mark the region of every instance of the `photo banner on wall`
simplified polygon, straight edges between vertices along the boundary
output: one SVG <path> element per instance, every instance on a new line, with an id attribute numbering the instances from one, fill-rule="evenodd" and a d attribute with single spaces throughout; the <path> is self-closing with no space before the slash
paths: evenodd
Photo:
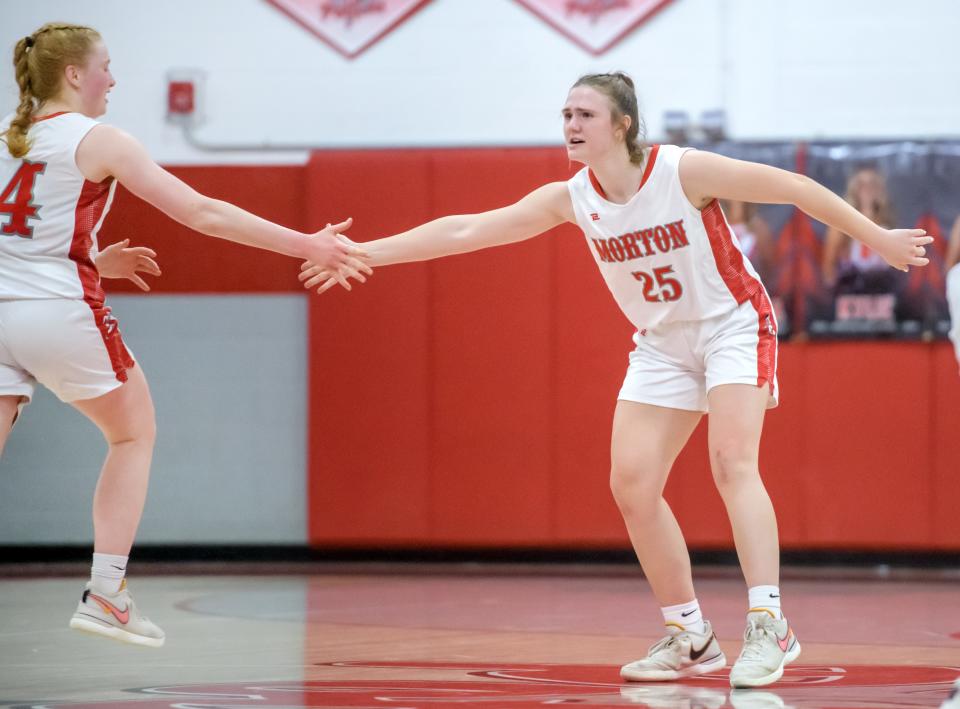
<path id="1" fill-rule="evenodd" d="M 583 49 L 596 56 L 601 55 L 623 39 L 654 14 L 673 0 L 515 0 L 520 4 L 538 16 Z"/>
<path id="2" fill-rule="evenodd" d="M 279 9 L 348 59 L 353 59 L 384 37 L 431 0 L 266 0 L 272 5 Z"/>

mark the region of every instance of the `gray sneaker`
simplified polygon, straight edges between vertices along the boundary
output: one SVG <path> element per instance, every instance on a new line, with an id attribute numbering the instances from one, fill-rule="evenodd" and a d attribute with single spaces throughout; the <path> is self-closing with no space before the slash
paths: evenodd
<path id="1" fill-rule="evenodd" d="M 730 685 L 735 688 L 744 688 L 765 686 L 774 683 L 782 676 L 785 665 L 794 661 L 801 654 L 801 646 L 786 620 L 777 620 L 767 609 L 748 612 L 743 648 L 730 673 Z"/>
<path id="2" fill-rule="evenodd" d="M 70 628 L 101 635 L 124 642 L 143 646 L 160 647 L 164 644 L 165 633 L 137 610 L 124 580 L 119 591 L 115 594 L 104 593 L 93 589 L 89 581 L 86 586 L 79 604 L 69 623 Z"/>
<path id="3" fill-rule="evenodd" d="M 718 671 L 726 666 L 726 660 L 709 623 L 705 622 L 705 632 L 701 634 L 668 627 L 669 634 L 650 648 L 646 658 L 624 665 L 620 672 L 621 678 L 630 681 L 669 681 Z"/>

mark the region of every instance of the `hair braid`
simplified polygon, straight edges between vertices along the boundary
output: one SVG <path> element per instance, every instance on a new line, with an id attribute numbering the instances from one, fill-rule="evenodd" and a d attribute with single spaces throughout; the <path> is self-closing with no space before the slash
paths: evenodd
<path id="1" fill-rule="evenodd" d="M 36 103 L 33 97 L 29 67 L 29 55 L 34 38 L 30 36 L 22 39 L 16 44 L 14 51 L 14 59 L 15 75 L 20 94 L 20 101 L 10 125 L 4 135 L 10 154 L 15 158 L 21 158 L 28 152 L 29 148 L 27 134 L 31 125 L 36 107 Z"/>

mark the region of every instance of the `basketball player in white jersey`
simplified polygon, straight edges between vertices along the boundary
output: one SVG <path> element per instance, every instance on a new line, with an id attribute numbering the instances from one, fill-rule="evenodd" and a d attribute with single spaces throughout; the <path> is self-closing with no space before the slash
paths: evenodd
<path id="1" fill-rule="evenodd" d="M 949 332 L 949 336 L 954 345 L 957 359 L 960 364 L 960 215 L 958 215 L 951 229 L 945 262 L 947 300 L 951 321 L 951 328 Z"/>
<path id="2" fill-rule="evenodd" d="M 611 485 L 641 565 L 662 608 L 668 635 L 649 649 L 648 657 L 622 667 L 623 678 L 639 681 L 670 680 L 720 670 L 727 662 L 694 594 L 689 557 L 680 529 L 662 494 L 670 468 L 703 414 L 709 412 L 709 448 L 714 479 L 727 509 L 749 593 L 745 643 L 729 679 L 734 687 L 762 686 L 776 681 L 801 648 L 781 611 L 777 522 L 758 470 L 758 453 L 764 410 L 777 404 L 777 325 L 767 294 L 738 245 L 719 206 L 718 198 L 761 203 L 790 203 L 872 247 L 896 268 L 927 264 L 923 247 L 933 239 L 919 230 L 881 229 L 831 192 L 805 177 L 762 165 L 667 145 L 644 146 L 639 139 L 640 123 L 632 81 L 622 73 L 583 76 L 572 88 L 562 111 L 566 146 L 570 159 L 586 165 L 571 180 L 544 185 L 511 206 L 479 214 L 444 217 L 395 236 L 362 244 L 374 266 L 419 261 L 526 240 L 565 222 L 577 224 L 616 301 L 638 332 L 613 420 Z M 331 270 L 305 264 L 301 276 L 306 286 L 324 290 L 337 283 Z"/>
<path id="3" fill-rule="evenodd" d="M 139 613 L 124 584 L 127 560 L 144 505 L 155 434 L 154 411 L 146 379 L 123 342 L 117 322 L 106 305 L 95 262 L 98 231 L 108 211 L 117 182 L 178 221 L 202 233 L 293 256 L 314 258 L 362 280 L 363 254 L 336 240 L 336 234 L 349 226 L 349 220 L 313 235 L 301 234 L 266 221 L 229 204 L 202 196 L 155 164 L 140 143 L 122 131 L 93 120 L 105 112 L 108 92 L 114 86 L 107 50 L 96 30 L 76 25 L 48 24 L 16 43 L 13 60 L 21 98 L 16 113 L 0 121 L 0 315 L 0 453 L 20 409 L 29 401 L 37 381 L 79 410 L 100 428 L 108 443 L 108 452 L 93 499 L 94 553 L 92 576 L 69 626 L 137 644 L 162 646 L 165 633 Z"/>

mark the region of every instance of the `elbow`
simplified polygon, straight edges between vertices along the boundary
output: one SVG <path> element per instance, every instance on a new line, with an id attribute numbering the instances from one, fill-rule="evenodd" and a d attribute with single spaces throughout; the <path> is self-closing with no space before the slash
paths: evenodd
<path id="1" fill-rule="evenodd" d="M 186 208 L 183 221 L 184 224 L 194 230 L 207 235 L 218 233 L 219 218 L 216 207 L 216 201 L 198 194 Z"/>
<path id="2" fill-rule="evenodd" d="M 797 173 L 791 173 L 793 186 L 796 193 L 800 195 L 804 195 L 816 190 L 822 186 L 809 176 Z"/>
<path id="3" fill-rule="evenodd" d="M 468 245 L 477 238 L 476 230 L 472 228 L 470 224 L 466 222 L 463 222 L 456 224 L 451 232 L 451 239 L 458 244 Z"/>
<path id="4" fill-rule="evenodd" d="M 773 202 L 783 204 L 792 204 L 807 212 L 810 202 L 815 199 L 818 189 L 823 189 L 816 181 L 805 175 L 788 171 L 788 179 L 780 183 L 777 196 Z"/>
<path id="5" fill-rule="evenodd" d="M 454 245 L 454 253 L 471 250 L 475 245 L 480 237 L 478 229 L 471 219 L 461 216 L 453 216 L 447 218 L 451 221 L 449 233 L 450 242 Z"/>

